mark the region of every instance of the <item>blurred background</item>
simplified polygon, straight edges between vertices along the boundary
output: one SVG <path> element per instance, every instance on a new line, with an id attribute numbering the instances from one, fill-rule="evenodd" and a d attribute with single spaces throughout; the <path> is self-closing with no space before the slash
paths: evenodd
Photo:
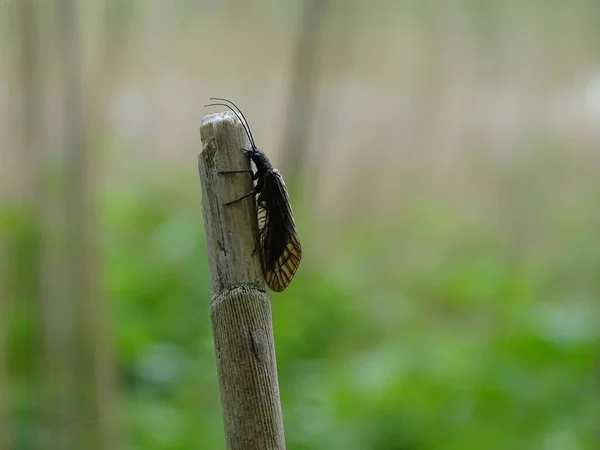
<path id="1" fill-rule="evenodd" d="M 270 0 L 84 1 L 0 0 L 0 449 L 224 449 L 223 429 L 208 309 L 210 296 L 196 157 L 201 148 L 198 130 L 209 96 L 229 97 L 245 112 L 257 142 L 287 179 L 304 252 L 303 263 L 287 291 L 271 297 L 287 448 L 368 450 L 489 449 L 587 450 L 600 448 L 599 336 L 600 256 L 600 2 L 595 0 L 553 1 L 418 0 L 365 2 L 344 0 Z"/>

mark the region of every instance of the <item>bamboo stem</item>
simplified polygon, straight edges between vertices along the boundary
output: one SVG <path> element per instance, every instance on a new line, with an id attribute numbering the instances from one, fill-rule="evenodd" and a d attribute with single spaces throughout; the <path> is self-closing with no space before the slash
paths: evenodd
<path id="1" fill-rule="evenodd" d="M 198 166 L 202 190 L 202 203 L 212 294 L 210 310 L 221 396 L 226 441 L 228 450 L 284 450 L 285 444 L 277 375 L 276 361 L 269 299 L 265 291 L 257 249 L 258 231 L 255 202 L 252 196 L 228 206 L 223 203 L 239 198 L 254 189 L 249 173 L 221 174 L 220 171 L 250 169 L 249 160 L 239 148 L 250 148 L 243 128 L 233 113 L 228 112 L 205 116 L 200 131 L 203 147 L 198 157 Z"/>

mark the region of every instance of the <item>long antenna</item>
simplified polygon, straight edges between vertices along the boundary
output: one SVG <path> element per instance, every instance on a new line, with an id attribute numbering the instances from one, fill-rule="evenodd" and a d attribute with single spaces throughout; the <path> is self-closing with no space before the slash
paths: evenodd
<path id="1" fill-rule="evenodd" d="M 226 106 L 236 114 L 240 119 L 247 131 L 248 136 L 251 142 L 253 147 L 256 147 L 250 127 L 248 122 L 241 110 L 236 104 L 229 100 L 224 98 L 213 97 L 209 100 L 219 100 L 228 103 L 227 106 L 221 103 L 213 104 L 214 105 Z"/>
<path id="2" fill-rule="evenodd" d="M 205 105 L 205 107 L 212 106 L 222 106 L 226 107 L 234 113 L 242 125 L 245 132 L 251 142 L 253 149 L 255 145 L 251 135 L 244 120 L 243 121 L 243 116 L 240 116 L 240 114 L 228 104 L 220 103 L 213 103 Z"/>

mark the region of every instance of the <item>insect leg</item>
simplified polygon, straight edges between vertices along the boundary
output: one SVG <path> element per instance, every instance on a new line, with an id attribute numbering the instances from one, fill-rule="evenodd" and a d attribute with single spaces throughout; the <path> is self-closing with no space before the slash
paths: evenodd
<path id="1" fill-rule="evenodd" d="M 240 173 L 247 173 L 245 172 L 251 173 L 254 177 L 254 174 L 251 169 L 239 169 L 241 170 L 225 171 L 220 171 L 217 173 L 221 174 Z"/>
<path id="2" fill-rule="evenodd" d="M 250 169 L 240 169 L 242 170 L 224 171 L 220 171 L 217 173 L 222 174 L 242 173 L 249 173 L 251 176 L 252 180 L 257 180 L 259 176 L 258 172 L 254 172 Z"/>
<path id="3" fill-rule="evenodd" d="M 256 193 L 254 190 L 250 192 L 235 200 L 225 203 L 224 202 L 224 206 L 227 206 L 240 201 L 252 195 L 255 195 Z"/>

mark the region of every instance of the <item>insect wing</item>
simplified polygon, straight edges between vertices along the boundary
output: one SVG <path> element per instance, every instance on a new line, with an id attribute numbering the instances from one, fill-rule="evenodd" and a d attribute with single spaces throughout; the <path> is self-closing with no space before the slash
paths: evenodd
<path id="1" fill-rule="evenodd" d="M 278 171 L 272 170 L 265 174 L 263 188 L 258 200 L 258 217 L 262 267 L 265 280 L 270 289 L 276 292 L 281 292 L 286 288 L 295 274 L 300 263 L 302 251 L 294 220 L 290 201 L 284 181 Z"/>

